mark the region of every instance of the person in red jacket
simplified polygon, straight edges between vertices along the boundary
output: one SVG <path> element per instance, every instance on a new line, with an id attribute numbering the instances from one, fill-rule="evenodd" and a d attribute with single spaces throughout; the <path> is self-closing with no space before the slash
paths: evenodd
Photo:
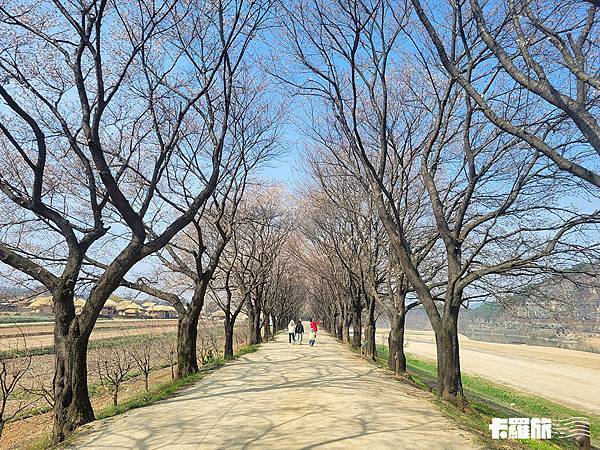
<path id="1" fill-rule="evenodd" d="M 319 323 L 321 322 L 315 321 L 311 318 L 310 323 L 310 328 L 316 333 L 318 330 L 317 325 L 321 324 Z"/>

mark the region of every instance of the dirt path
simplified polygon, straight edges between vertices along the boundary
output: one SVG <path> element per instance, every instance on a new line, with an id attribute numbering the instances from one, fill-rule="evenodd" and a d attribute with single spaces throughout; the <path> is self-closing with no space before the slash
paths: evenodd
<path id="1" fill-rule="evenodd" d="M 328 336 L 321 334 L 316 347 L 288 345 L 286 336 L 280 335 L 277 340 L 263 345 L 260 351 L 232 362 L 174 398 L 103 421 L 95 423 L 83 430 L 81 439 L 75 442 L 76 448 L 175 448 L 179 449 L 242 448 L 341 448 L 469 449 L 478 447 L 473 437 L 458 428 L 442 415 L 426 393 L 391 379 L 370 364 L 356 357 Z"/>
<path id="2" fill-rule="evenodd" d="M 477 341 L 460 336 L 460 349 L 461 365 L 464 373 L 481 375 L 491 380 L 519 390 L 541 396 L 551 400 L 598 414 L 600 410 L 600 354 L 549 347 L 493 343 Z M 406 333 L 406 352 L 425 357 L 435 359 L 436 349 L 432 332 L 411 332 Z"/>

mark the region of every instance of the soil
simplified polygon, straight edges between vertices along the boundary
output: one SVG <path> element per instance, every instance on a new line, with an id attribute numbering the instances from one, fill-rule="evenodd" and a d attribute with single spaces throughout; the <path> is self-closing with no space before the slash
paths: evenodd
<path id="1" fill-rule="evenodd" d="M 161 333 L 165 333 L 177 330 L 177 320 L 163 319 L 158 319 L 154 320 L 148 319 L 143 320 L 129 319 L 114 319 L 116 320 L 99 321 L 95 326 L 90 338 L 92 340 L 143 334 L 147 334 L 151 330 L 157 331 Z M 18 325 L 9 326 L 5 325 L 0 328 L 0 350 L 8 350 L 26 347 L 30 349 L 45 347 L 49 347 L 53 345 L 53 324 L 46 324 L 39 324 Z"/>

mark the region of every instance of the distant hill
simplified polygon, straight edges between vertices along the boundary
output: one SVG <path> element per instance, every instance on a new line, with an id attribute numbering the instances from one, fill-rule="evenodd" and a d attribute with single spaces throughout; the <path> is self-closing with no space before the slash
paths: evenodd
<path id="1" fill-rule="evenodd" d="M 597 266 L 579 267 L 569 273 L 550 276 L 542 282 L 528 287 L 520 292 L 494 302 L 485 303 L 480 306 L 461 311 L 459 319 L 459 332 L 473 339 L 509 343 L 523 343 L 535 345 L 555 346 L 587 351 L 600 352 L 600 272 Z M 406 323 L 407 329 L 431 330 L 430 323 L 423 308 L 416 308 L 408 313 Z"/>
<path id="2" fill-rule="evenodd" d="M 29 292 L 28 290 L 21 287 L 13 287 L 4 285 L 0 285 L 0 298 L 10 298 L 19 297 Z"/>

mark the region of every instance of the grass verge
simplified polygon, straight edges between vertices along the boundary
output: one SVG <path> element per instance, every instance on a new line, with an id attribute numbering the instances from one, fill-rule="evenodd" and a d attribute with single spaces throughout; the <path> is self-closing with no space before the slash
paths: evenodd
<path id="1" fill-rule="evenodd" d="M 53 323 L 55 317 L 51 316 L 35 315 L 30 316 L 24 315 L 14 315 L 10 315 L 0 316 L 0 324 L 9 324 L 32 323 Z"/>
<path id="2" fill-rule="evenodd" d="M 529 448 L 539 450 L 562 448 L 576 448 L 574 441 L 553 439 L 550 441 L 525 440 L 515 441 L 495 441 L 490 438 L 488 427 L 493 417 L 547 417 L 553 419 L 561 419 L 578 416 L 583 416 L 589 418 L 592 444 L 597 443 L 600 438 L 600 416 L 595 415 L 568 407 L 537 396 L 525 394 L 495 383 L 483 377 L 462 374 L 463 388 L 472 410 L 464 412 L 455 406 L 440 400 L 435 400 L 443 412 L 463 426 L 475 432 L 489 448 L 504 448 L 512 443 L 515 448 Z M 420 388 L 435 392 L 437 370 L 435 362 L 418 358 L 407 353 L 407 370 L 413 383 Z M 378 349 L 378 365 L 383 367 L 387 365 L 388 347 L 380 345 Z"/>

